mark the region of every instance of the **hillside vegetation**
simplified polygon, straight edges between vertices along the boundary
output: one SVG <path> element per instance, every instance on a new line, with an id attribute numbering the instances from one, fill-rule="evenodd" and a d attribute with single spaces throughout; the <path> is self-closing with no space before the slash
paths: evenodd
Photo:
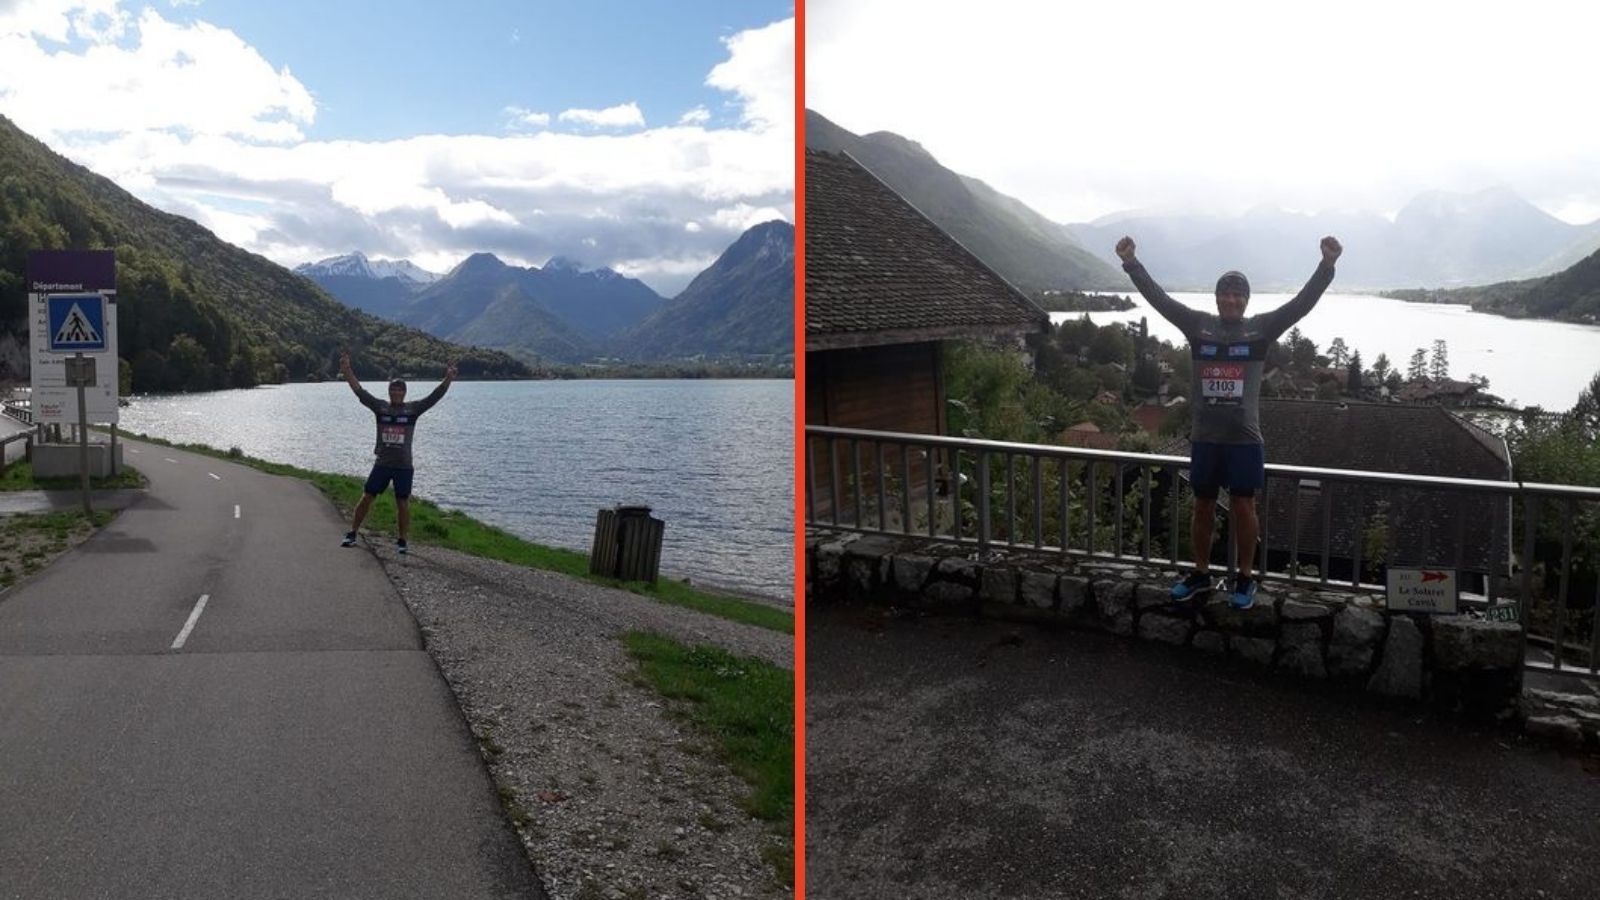
<path id="1" fill-rule="evenodd" d="M 463 378 L 527 377 L 528 367 L 502 353 L 459 348 L 419 331 L 389 323 L 343 306 L 310 282 L 271 261 L 225 243 L 193 221 L 153 209 L 106 179 L 65 159 L 0 117 L 0 336 L 10 332 L 20 343 L 27 340 L 25 272 L 28 253 L 35 250 L 114 249 L 117 262 L 119 352 L 135 392 L 205 390 L 335 376 L 340 348 L 349 346 L 359 376 L 375 379 L 395 374 L 438 378 L 449 358 L 458 355 Z M 25 373 L 0 364 L 0 380 L 24 380 Z"/>
<path id="2" fill-rule="evenodd" d="M 1449 290 L 1406 290 L 1387 292 L 1383 295 L 1410 301 L 1469 305 L 1476 311 L 1516 318 L 1538 318 L 1592 324 L 1600 323 L 1600 251 L 1596 251 L 1567 269 L 1546 277 Z"/>

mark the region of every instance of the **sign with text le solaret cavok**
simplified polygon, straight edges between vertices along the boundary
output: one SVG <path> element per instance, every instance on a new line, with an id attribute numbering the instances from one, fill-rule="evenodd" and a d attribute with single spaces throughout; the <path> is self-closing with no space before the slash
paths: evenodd
<path id="1" fill-rule="evenodd" d="M 1387 607 L 1390 611 L 1455 614 L 1459 611 L 1458 600 L 1457 574 L 1455 569 L 1428 567 L 1405 568 L 1391 566 L 1387 571 Z"/>
<path id="2" fill-rule="evenodd" d="M 69 382 L 67 361 L 80 354 L 95 361 L 95 385 L 84 389 L 86 420 L 94 425 L 118 423 L 118 365 L 115 266 L 113 250 L 90 251 L 35 251 L 28 255 L 26 275 L 30 329 L 32 406 L 36 423 L 74 424 L 78 423 L 77 388 Z"/>

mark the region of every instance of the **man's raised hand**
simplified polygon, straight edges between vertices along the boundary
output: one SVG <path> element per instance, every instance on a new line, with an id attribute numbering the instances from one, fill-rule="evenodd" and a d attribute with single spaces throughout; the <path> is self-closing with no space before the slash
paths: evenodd
<path id="1" fill-rule="evenodd" d="M 348 350 L 342 350 L 340 358 L 340 370 L 341 374 L 348 375 L 352 374 L 352 369 L 351 362 Z"/>
<path id="2" fill-rule="evenodd" d="M 1125 236 L 1118 241 L 1115 247 L 1115 251 L 1119 258 L 1125 262 L 1132 261 L 1135 256 L 1135 243 L 1130 236 Z"/>
<path id="3" fill-rule="evenodd" d="M 1332 236 L 1326 236 L 1321 241 L 1320 246 L 1323 258 L 1323 262 L 1329 265 L 1333 265 L 1342 253 L 1342 246 L 1338 240 Z"/>
<path id="4" fill-rule="evenodd" d="M 446 376 L 448 379 L 453 380 L 457 377 L 457 366 L 455 358 L 447 361 Z"/>

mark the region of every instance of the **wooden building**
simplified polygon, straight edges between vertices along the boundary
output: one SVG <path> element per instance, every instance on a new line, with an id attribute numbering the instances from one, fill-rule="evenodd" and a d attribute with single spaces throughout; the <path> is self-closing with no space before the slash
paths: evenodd
<path id="1" fill-rule="evenodd" d="M 956 339 L 1013 340 L 1048 327 L 1048 315 L 848 155 L 807 150 L 805 192 L 806 424 L 943 435 L 946 424 L 940 360 L 940 343 Z"/>

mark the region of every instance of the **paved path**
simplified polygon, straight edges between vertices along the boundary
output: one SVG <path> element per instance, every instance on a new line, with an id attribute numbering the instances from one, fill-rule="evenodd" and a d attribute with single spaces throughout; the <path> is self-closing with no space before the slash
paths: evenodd
<path id="1" fill-rule="evenodd" d="M 417 898 L 543 897 L 525 854 L 507 823 L 473 740 L 442 677 L 421 645 L 415 622 L 370 552 L 337 547 L 344 525 L 324 498 L 305 483 L 170 449 L 130 441 L 130 461 L 150 478 L 150 491 L 106 529 L 22 586 L 0 597 L 0 898 L 262 897 Z"/>
<path id="2" fill-rule="evenodd" d="M 1048 631 L 969 620 L 884 618 L 880 612 L 812 608 L 807 622 L 807 887 L 810 900 L 850 898 L 1218 898 L 1532 898 L 1586 900 L 1600 895 L 1600 763 L 1502 732 L 1437 722 L 1413 708 L 1392 708 L 1241 674 L 1194 653 L 1090 633 Z"/>

